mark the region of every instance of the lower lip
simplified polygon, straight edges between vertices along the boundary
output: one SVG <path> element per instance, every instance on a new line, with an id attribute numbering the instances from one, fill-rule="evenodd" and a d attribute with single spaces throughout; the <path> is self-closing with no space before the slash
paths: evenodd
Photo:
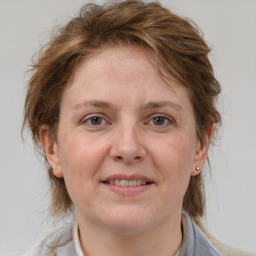
<path id="1" fill-rule="evenodd" d="M 101 183 L 105 186 L 111 191 L 123 196 L 132 196 L 137 195 L 143 192 L 148 190 L 153 184 L 153 183 L 145 185 L 135 186 L 119 186 L 113 185 L 106 183 Z"/>

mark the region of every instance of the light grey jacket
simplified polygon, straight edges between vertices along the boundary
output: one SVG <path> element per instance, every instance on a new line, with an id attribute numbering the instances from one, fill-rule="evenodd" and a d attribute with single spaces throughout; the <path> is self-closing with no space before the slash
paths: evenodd
<path id="1" fill-rule="evenodd" d="M 77 256 L 75 245 L 73 237 L 73 224 L 66 224 L 66 225 L 53 231 L 41 240 L 37 242 L 34 246 L 27 251 L 23 256 L 51 256 L 55 255 L 60 256 Z M 186 234 L 183 240 L 180 251 L 179 256 L 218 256 L 222 255 L 218 252 L 200 229 L 189 216 L 185 213 L 183 213 L 183 222 L 185 219 L 186 225 Z M 56 244 L 63 245 L 58 247 L 54 248 Z"/>
<path id="2" fill-rule="evenodd" d="M 248 253 L 232 247 L 226 245 L 218 241 L 212 237 L 208 233 L 209 240 L 206 236 L 202 231 L 195 223 L 187 214 L 183 212 L 182 221 L 184 229 L 185 226 L 184 238 L 178 256 L 220 256 L 218 255 L 227 256 L 256 256 L 256 254 Z M 42 239 L 41 239 L 36 243 L 24 254 L 17 254 L 24 256 L 51 256 L 55 255 L 60 256 L 79 256 L 76 251 L 73 231 L 74 227 L 74 224 L 66 224 L 62 227 L 54 230 Z M 56 247 L 57 244 L 61 245 L 63 246 Z"/>

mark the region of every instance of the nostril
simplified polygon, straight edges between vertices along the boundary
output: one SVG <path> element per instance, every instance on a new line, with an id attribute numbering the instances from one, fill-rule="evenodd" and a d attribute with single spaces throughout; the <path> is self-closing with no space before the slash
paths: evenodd
<path id="1" fill-rule="evenodd" d="M 129 160 L 127 161 L 134 160 L 139 160 L 142 158 L 139 156 L 134 156 L 136 157 L 131 156 L 127 157 L 129 156 L 124 157 L 120 156 L 116 156 L 116 159 L 119 160 Z"/>
<path id="2" fill-rule="evenodd" d="M 134 162 L 136 162 L 141 161 L 142 157 L 138 156 L 116 156 L 115 159 L 117 161 L 123 161 L 127 163 Z"/>
<path id="3" fill-rule="evenodd" d="M 113 147 L 111 150 L 110 154 L 112 158 L 116 161 L 123 161 L 127 163 L 134 162 L 132 161 L 138 162 L 144 159 L 145 155 L 146 155 L 145 150 L 145 149 L 141 147 L 137 149 L 135 148 L 136 149 L 129 148 Z"/>

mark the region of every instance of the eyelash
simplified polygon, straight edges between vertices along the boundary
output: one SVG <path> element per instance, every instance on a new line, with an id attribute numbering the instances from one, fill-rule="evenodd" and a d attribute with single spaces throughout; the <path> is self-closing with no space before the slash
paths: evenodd
<path id="1" fill-rule="evenodd" d="M 89 126 L 93 126 L 98 127 L 96 126 L 100 127 L 100 126 L 108 124 L 108 123 L 102 116 L 98 115 L 91 115 L 93 116 L 88 116 L 84 119 L 83 119 L 81 123 L 84 124 L 88 124 Z M 97 118 L 101 120 L 100 124 L 96 125 L 98 124 L 93 124 L 91 123 L 93 119 L 96 119 Z M 105 122 L 103 125 L 102 122 Z"/>
<path id="2" fill-rule="evenodd" d="M 173 119 L 164 115 L 159 114 L 151 117 L 151 119 L 147 122 L 144 124 L 148 124 L 157 127 L 165 127 L 174 123 Z M 102 116 L 98 115 L 90 115 L 92 116 L 88 116 L 84 119 L 83 119 L 81 123 L 84 124 L 86 124 L 92 127 L 100 127 L 109 124 Z M 157 117 L 158 118 L 163 119 L 163 124 L 159 124 L 159 125 L 154 123 L 154 119 L 155 121 Z M 93 124 L 92 125 L 93 119 L 100 119 L 100 123 L 98 124 Z M 94 120 L 95 121 L 97 120 Z"/>
<path id="3" fill-rule="evenodd" d="M 173 119 L 169 117 L 164 115 L 158 114 L 159 115 L 155 115 L 146 123 L 148 123 L 156 127 L 165 127 L 174 123 Z M 164 122 L 163 124 L 158 125 L 154 123 L 150 123 L 155 121 L 154 120 L 157 118 L 162 118 Z"/>

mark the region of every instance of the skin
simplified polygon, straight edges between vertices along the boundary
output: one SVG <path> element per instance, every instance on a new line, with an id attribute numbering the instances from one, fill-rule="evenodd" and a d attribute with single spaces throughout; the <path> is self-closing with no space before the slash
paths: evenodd
<path id="1" fill-rule="evenodd" d="M 152 65 L 153 57 L 150 53 L 140 48 L 123 46 L 102 49 L 98 54 L 86 59 L 78 66 L 74 75 L 65 88 L 60 109 L 59 127 L 56 141 L 52 142 L 48 136 L 48 125 L 43 125 L 40 130 L 41 142 L 45 150 L 49 163 L 57 177 L 64 177 L 69 194 L 74 204 L 79 226 L 80 240 L 85 255 L 174 255 L 182 242 L 181 224 L 181 215 L 183 198 L 191 175 L 199 175 L 196 166 L 203 167 L 212 132 L 205 135 L 206 144 L 202 145 L 196 137 L 195 122 L 192 105 L 186 88 L 172 80 L 170 84 L 171 90 L 166 87 Z M 134 195 L 121 195 L 112 191 L 102 182 L 107 176 L 115 174 L 121 174 L 130 175 L 135 174 L 147 176 L 153 183 L 146 190 Z"/>

